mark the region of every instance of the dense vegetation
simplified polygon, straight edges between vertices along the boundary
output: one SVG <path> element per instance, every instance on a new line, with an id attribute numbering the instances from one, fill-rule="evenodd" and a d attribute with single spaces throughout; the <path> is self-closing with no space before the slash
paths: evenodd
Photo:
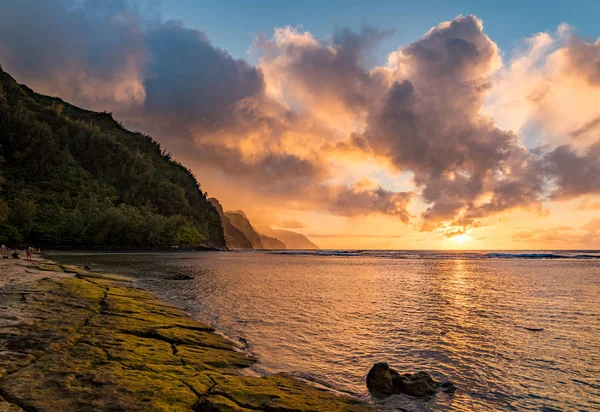
<path id="1" fill-rule="evenodd" d="M 161 150 L 160 145 L 148 136 L 124 130 L 109 114 L 82 110 L 59 99 L 40 95 L 19 84 L 0 68 L 0 188 L 0 242 L 51 246 L 146 247 L 196 246 L 225 247 L 219 214 L 205 197 L 192 173 Z"/>

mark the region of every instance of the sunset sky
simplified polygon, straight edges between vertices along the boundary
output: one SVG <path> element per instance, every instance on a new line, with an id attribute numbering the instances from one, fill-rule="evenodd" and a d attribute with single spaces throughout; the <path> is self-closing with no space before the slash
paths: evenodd
<path id="1" fill-rule="evenodd" d="M 301 232 L 323 248 L 436 249 L 600 249 L 600 2 L 493 2 L 323 1 L 286 2 L 276 1 L 166 1 L 161 2 L 24 0 L 3 3 L 0 18 L 0 65 L 14 77 L 40 93 L 54 95 L 88 109 L 109 111 L 128 128 L 149 134 L 195 173 L 205 192 L 219 199 L 225 209 L 243 209 L 257 227 L 266 225 Z"/>

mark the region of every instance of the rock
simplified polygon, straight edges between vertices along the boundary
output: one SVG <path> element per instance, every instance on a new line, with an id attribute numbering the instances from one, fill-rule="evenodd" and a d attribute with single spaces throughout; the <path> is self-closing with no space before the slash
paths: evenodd
<path id="1" fill-rule="evenodd" d="M 389 396 L 395 394 L 404 394 L 412 396 L 421 397 L 434 394 L 441 388 L 446 393 L 454 393 L 456 389 L 455 385 L 451 382 L 442 383 L 435 381 L 431 375 L 426 372 L 417 372 L 413 374 L 400 374 L 395 370 L 389 367 L 388 363 L 382 362 L 374 365 L 369 372 L 366 380 L 367 386 L 370 392 L 377 396 Z"/>
<path id="2" fill-rule="evenodd" d="M 66 411 L 165 411 L 180 412 L 203 411 L 273 411 L 284 412 L 317 411 L 374 412 L 372 408 L 357 400 L 340 397 L 286 375 L 244 376 L 242 370 L 256 363 L 254 359 L 237 350 L 237 345 L 217 333 L 209 325 L 196 322 L 180 310 L 157 300 L 148 292 L 132 287 L 127 280 L 104 276 L 98 273 L 82 272 L 76 277 L 54 277 L 0 288 L 0 378 L 0 411 L 14 412 L 33 411 L 45 412 Z M 36 298 L 21 300 L 30 294 Z M 24 265 L 13 266 L 24 271 Z"/>
<path id="3" fill-rule="evenodd" d="M 539 332 L 544 331 L 544 328 L 525 327 L 523 328 L 529 331 L 535 332 Z"/>
<path id="4" fill-rule="evenodd" d="M 428 395 L 435 394 L 439 385 L 427 372 L 418 372 L 413 374 L 405 374 L 400 376 L 394 380 L 394 387 L 395 393 L 404 393 L 412 396 L 421 397 Z"/>
<path id="5" fill-rule="evenodd" d="M 447 393 L 448 394 L 452 394 L 456 392 L 456 387 L 453 382 L 448 381 L 441 384 L 440 383 L 440 388 L 442 388 L 443 392 Z"/>
<path id="6" fill-rule="evenodd" d="M 388 396 L 394 393 L 394 388 L 392 374 L 394 372 L 397 376 L 397 372 L 390 368 L 388 364 L 384 362 L 380 362 L 375 364 L 368 373 L 366 381 L 369 391 Z"/>
<path id="7" fill-rule="evenodd" d="M 167 279 L 172 280 L 191 280 L 195 277 L 187 274 L 177 274 L 172 276 L 167 278 Z"/>

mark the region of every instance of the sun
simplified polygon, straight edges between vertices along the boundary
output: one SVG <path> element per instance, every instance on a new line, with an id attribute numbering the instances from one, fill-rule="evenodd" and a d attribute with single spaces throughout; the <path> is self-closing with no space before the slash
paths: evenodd
<path id="1" fill-rule="evenodd" d="M 470 243 L 473 239 L 472 238 L 469 234 L 460 234 L 462 235 L 457 235 L 450 238 L 450 240 L 456 243 L 462 244 L 466 243 Z"/>

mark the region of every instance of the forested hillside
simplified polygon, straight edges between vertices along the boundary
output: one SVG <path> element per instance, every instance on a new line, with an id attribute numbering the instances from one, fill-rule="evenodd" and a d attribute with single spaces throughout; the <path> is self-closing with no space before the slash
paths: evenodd
<path id="1" fill-rule="evenodd" d="M 94 247 L 172 247 L 225 247 L 220 218 L 214 207 L 209 203 L 192 173 L 161 150 L 160 145 L 148 136 L 127 131 L 108 114 L 83 110 L 55 98 L 40 95 L 18 83 L 0 68 L 0 139 L 2 162 L 0 169 L 0 241 L 18 244 Z"/>

